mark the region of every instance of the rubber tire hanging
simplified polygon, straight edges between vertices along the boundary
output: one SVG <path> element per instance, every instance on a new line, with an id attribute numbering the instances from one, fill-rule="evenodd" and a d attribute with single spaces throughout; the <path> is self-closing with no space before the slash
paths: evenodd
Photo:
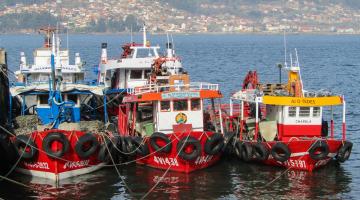
<path id="1" fill-rule="evenodd" d="M 257 143 L 253 145 L 253 152 L 255 159 L 259 161 L 263 161 L 267 160 L 270 154 L 270 152 L 266 146 L 262 143 Z"/>
<path id="2" fill-rule="evenodd" d="M 22 159 L 26 159 L 29 160 L 33 158 L 37 153 L 38 151 L 37 146 L 33 140 L 28 136 L 24 135 L 18 135 L 15 140 L 14 142 L 14 146 L 17 150 L 17 153 L 19 157 L 20 155 Z M 26 146 L 27 143 L 27 147 L 31 149 L 29 151 L 25 151 L 27 150 L 22 148 Z"/>
<path id="3" fill-rule="evenodd" d="M 106 138 L 105 137 L 104 142 L 101 146 L 100 151 L 99 149 L 98 160 L 100 160 L 102 162 L 109 162 L 110 158 L 110 154 L 112 154 L 114 146 L 113 142 L 110 139 Z"/>
<path id="4" fill-rule="evenodd" d="M 204 148 L 205 152 L 206 153 L 210 155 L 215 155 L 222 151 L 224 144 L 224 138 L 222 134 L 218 133 L 214 133 L 211 137 L 206 140 Z"/>
<path id="5" fill-rule="evenodd" d="M 149 154 L 150 153 L 148 145 L 145 141 L 144 143 L 143 140 L 141 137 L 134 137 L 132 141 L 137 153 L 138 154 L 142 156 L 145 156 Z"/>
<path id="6" fill-rule="evenodd" d="M 240 147 L 241 158 L 245 161 L 247 162 L 251 160 L 253 156 L 253 149 L 252 144 L 247 142 L 243 142 Z"/>
<path id="7" fill-rule="evenodd" d="M 75 151 L 80 158 L 85 159 L 89 157 L 94 154 L 97 150 L 99 146 L 99 143 L 94 135 L 90 133 L 86 133 L 80 137 L 75 146 Z M 83 146 L 88 143 L 90 144 L 90 147 L 85 150 L 84 150 Z"/>
<path id="8" fill-rule="evenodd" d="M 336 159 L 340 162 L 344 162 L 349 159 L 349 158 L 351 154 L 353 144 L 351 142 L 345 141 L 342 145 L 338 151 L 338 153 L 336 157 Z"/>
<path id="9" fill-rule="evenodd" d="M 69 141 L 63 133 L 57 132 L 51 132 L 53 133 L 48 133 L 43 140 L 42 146 L 43 150 L 47 153 L 48 156 L 55 158 L 60 158 L 65 155 L 64 154 L 68 152 L 70 145 Z M 62 148 L 60 150 L 54 151 L 51 148 L 52 143 L 54 142 L 56 141 L 62 144 Z"/>
<path id="10" fill-rule="evenodd" d="M 287 161 L 290 157 L 291 156 L 291 152 L 288 146 L 285 144 L 281 142 L 277 142 L 276 144 L 272 146 L 271 150 L 271 154 L 272 156 L 276 161 L 283 162 Z"/>
<path id="11" fill-rule="evenodd" d="M 168 153 L 170 152 L 172 148 L 172 144 L 168 136 L 163 133 L 159 132 L 154 132 L 150 137 L 150 144 L 153 149 L 157 152 Z M 157 140 L 161 140 L 165 142 L 165 146 L 161 147 L 157 144 Z"/>
<path id="12" fill-rule="evenodd" d="M 196 159 L 201 153 L 201 145 L 199 140 L 191 136 L 187 137 L 185 137 L 180 140 L 177 145 L 177 150 L 179 157 L 185 160 L 190 161 Z M 189 147 L 189 145 L 193 146 L 193 150 L 189 153 L 188 154 L 185 150 L 188 145 Z"/>
<path id="13" fill-rule="evenodd" d="M 317 141 L 312 144 L 310 149 L 309 150 L 309 156 L 314 160 L 320 160 L 324 159 L 328 156 L 329 152 L 329 148 L 326 142 L 326 141 L 317 140 Z"/>

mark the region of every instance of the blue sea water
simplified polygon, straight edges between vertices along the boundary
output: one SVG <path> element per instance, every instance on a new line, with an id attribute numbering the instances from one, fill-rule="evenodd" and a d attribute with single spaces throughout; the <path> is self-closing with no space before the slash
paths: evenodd
<path id="1" fill-rule="evenodd" d="M 182 174 L 170 172 L 166 175 L 164 181 L 151 190 L 161 177 L 164 171 L 133 165 L 119 166 L 120 177 L 113 168 L 107 168 L 91 174 L 66 180 L 61 185 L 56 187 L 42 179 L 33 178 L 23 175 L 13 174 L 12 178 L 28 185 L 38 190 L 25 188 L 2 180 L 0 184 L 0 197 L 7 199 L 40 198 L 52 197 L 48 193 L 56 194 L 58 198 L 75 199 L 135 199 L 143 197 L 147 192 L 151 191 L 147 197 L 152 200 L 156 198 L 163 199 L 240 199 L 358 199 L 360 194 L 360 160 L 359 151 L 360 137 L 359 119 L 360 113 L 360 77 L 360 36 L 354 35 L 287 35 L 287 50 L 295 57 L 294 49 L 297 49 L 305 89 L 310 90 L 327 89 L 338 94 L 344 94 L 347 104 L 347 138 L 354 143 L 353 151 L 350 160 L 340 165 L 334 162 L 329 165 L 311 173 L 302 171 L 296 171 L 242 162 L 235 159 L 226 158 L 216 165 L 207 169 L 189 174 Z M 284 63 L 284 47 L 282 35 L 174 35 L 175 47 L 177 53 L 182 59 L 184 66 L 191 76 L 192 81 L 205 81 L 219 84 L 224 95 L 223 103 L 227 103 L 231 93 L 240 89 L 246 73 L 250 70 L 257 70 L 261 82 L 277 82 L 279 78 L 277 63 Z M 71 54 L 71 62 L 73 62 L 75 52 L 79 52 L 82 58 L 87 64 L 87 76 L 91 79 L 95 78 L 94 67 L 99 61 L 101 51 L 100 47 L 102 42 L 108 42 L 108 53 L 110 57 L 119 57 L 121 53 L 121 44 L 131 41 L 129 35 L 70 35 L 68 41 Z M 20 51 L 24 51 L 28 57 L 28 62 L 32 62 L 32 51 L 42 44 L 43 38 L 39 35 L 0 35 L 0 46 L 5 47 L 8 53 L 10 69 L 14 71 L 18 68 L 20 58 Z M 166 35 L 156 35 L 149 38 L 152 44 L 158 44 L 164 48 L 166 40 Z M 335 120 L 341 121 L 341 107 L 335 111 Z M 341 131 L 340 124 L 336 123 L 336 134 L 340 137 Z M 63 47 L 67 46 L 66 36 L 62 38 Z M 141 41 L 139 34 L 133 39 Z M 283 71 L 282 76 L 287 76 Z"/>

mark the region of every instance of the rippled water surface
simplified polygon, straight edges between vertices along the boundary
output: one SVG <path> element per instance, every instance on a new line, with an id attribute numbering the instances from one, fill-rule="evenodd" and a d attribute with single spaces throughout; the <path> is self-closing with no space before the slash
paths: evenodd
<path id="1" fill-rule="evenodd" d="M 34 189 L 29 189 L 4 181 L 0 181 L 0 197 L 7 199 L 30 197 L 37 198 L 52 197 L 50 194 L 67 199 L 127 199 L 140 198 L 150 191 L 148 198 L 173 199 L 189 199 L 193 198 L 208 199 L 236 199 L 241 198 L 272 199 L 358 199 L 360 194 L 360 163 L 359 158 L 360 128 L 355 124 L 359 124 L 360 100 L 360 36 L 292 35 L 287 37 L 288 50 L 297 48 L 300 62 L 305 89 L 312 90 L 323 89 L 329 89 L 334 92 L 345 95 L 347 102 L 347 136 L 354 144 L 353 150 L 350 160 L 343 164 L 339 165 L 335 162 L 312 173 L 291 170 L 241 162 L 235 159 L 225 158 L 218 164 L 207 169 L 186 175 L 177 173 L 169 172 L 161 183 L 151 190 L 163 175 L 164 171 L 133 165 L 119 166 L 120 177 L 113 168 L 107 168 L 94 173 L 66 180 L 57 187 L 41 179 L 15 174 L 10 177 L 25 184 Z M 241 87 L 243 78 L 248 70 L 256 69 L 262 82 L 278 81 L 278 71 L 276 64 L 284 60 L 283 36 L 264 35 L 174 35 L 176 52 L 182 57 L 184 66 L 194 81 L 207 81 L 220 84 L 225 97 L 223 102 L 227 102 L 229 95 Z M 87 76 L 94 78 L 93 68 L 99 61 L 101 41 L 109 44 L 108 54 L 112 57 L 117 57 L 121 54 L 120 45 L 131 40 L 128 35 L 69 35 L 69 45 L 72 56 L 71 60 L 73 64 L 74 53 L 79 52 L 87 65 Z M 15 71 L 19 63 L 20 51 L 24 51 L 28 57 L 28 62 L 32 62 L 32 50 L 42 44 L 42 37 L 38 35 L 0 35 L 0 46 L 5 47 L 8 52 L 10 68 Z M 163 46 L 166 41 L 166 36 L 150 36 L 151 42 Z M 336 120 L 340 120 L 341 109 L 336 112 Z M 66 46 L 66 38 L 63 38 L 63 46 Z M 340 126 L 336 130 L 339 136 Z"/>

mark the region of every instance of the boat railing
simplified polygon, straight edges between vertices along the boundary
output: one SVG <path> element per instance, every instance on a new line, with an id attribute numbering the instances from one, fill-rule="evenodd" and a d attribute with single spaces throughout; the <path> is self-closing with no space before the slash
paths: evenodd
<path id="1" fill-rule="evenodd" d="M 141 94 L 153 92 L 171 92 L 190 91 L 210 90 L 218 91 L 219 89 L 219 84 L 214 84 L 202 82 L 193 82 L 195 83 L 185 84 L 163 85 L 151 84 L 144 86 L 132 88 L 129 88 L 127 92 L 130 94 Z"/>

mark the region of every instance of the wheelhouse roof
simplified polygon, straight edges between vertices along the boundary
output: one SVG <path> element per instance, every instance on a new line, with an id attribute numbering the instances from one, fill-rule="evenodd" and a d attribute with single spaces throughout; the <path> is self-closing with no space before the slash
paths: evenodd
<path id="1" fill-rule="evenodd" d="M 192 99 L 194 98 L 207 99 L 222 98 L 223 96 L 219 90 L 197 90 L 195 91 L 182 91 L 162 92 L 151 92 L 135 95 L 137 94 L 132 94 L 124 97 L 123 101 L 124 103 L 137 102 L 158 101 L 169 100 Z"/>

